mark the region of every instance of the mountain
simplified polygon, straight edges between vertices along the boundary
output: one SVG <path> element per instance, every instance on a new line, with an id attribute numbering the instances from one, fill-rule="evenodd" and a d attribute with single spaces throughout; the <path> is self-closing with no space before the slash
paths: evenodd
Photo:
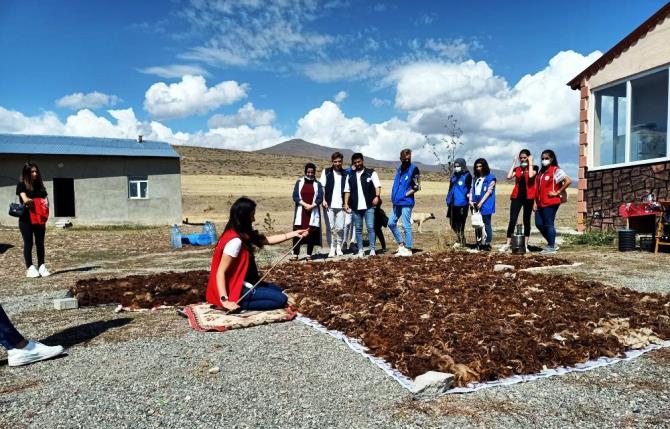
<path id="1" fill-rule="evenodd" d="M 274 146 L 256 151 L 258 153 L 297 157 L 314 159 L 316 161 L 329 161 L 332 153 L 339 150 L 344 156 L 344 163 L 348 166 L 353 151 L 349 149 L 340 149 L 323 146 L 305 141 L 301 139 L 293 139 L 278 144 Z M 399 164 L 399 160 L 392 161 L 378 160 L 365 155 L 365 165 L 370 167 L 395 169 Z M 439 165 L 425 164 L 421 162 L 413 162 L 422 172 L 443 173 L 443 168 Z M 500 179 L 505 179 L 507 172 L 500 170 L 492 170 L 493 174 Z M 470 170 L 473 167 L 469 166 Z"/>
<path id="2" fill-rule="evenodd" d="M 301 139 L 292 139 L 268 148 L 256 151 L 259 153 L 308 158 L 312 158 L 316 160 L 329 160 L 332 153 L 339 150 L 344 156 L 344 162 L 347 166 L 354 152 L 349 149 L 340 149 L 323 146 L 305 141 Z M 365 165 L 371 167 L 378 167 L 395 169 L 399 165 L 399 161 L 392 161 L 378 160 L 365 155 Z M 441 165 L 430 165 L 419 162 L 413 162 L 420 170 L 428 172 L 443 172 Z"/>

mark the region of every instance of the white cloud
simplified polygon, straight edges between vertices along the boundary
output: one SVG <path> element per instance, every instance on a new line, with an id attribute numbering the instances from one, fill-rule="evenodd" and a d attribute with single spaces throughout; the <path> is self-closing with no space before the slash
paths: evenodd
<path id="1" fill-rule="evenodd" d="M 391 101 L 387 99 L 382 99 L 375 97 L 371 100 L 371 103 L 374 107 L 379 108 L 386 105 L 390 105 L 391 103 Z"/>
<path id="2" fill-rule="evenodd" d="M 60 107 L 76 110 L 87 108 L 94 109 L 105 107 L 110 107 L 115 105 L 122 101 L 119 97 L 102 93 L 97 91 L 86 93 L 78 92 L 64 96 L 56 101 L 56 104 Z"/>
<path id="3" fill-rule="evenodd" d="M 180 13 L 191 26 L 193 34 L 206 34 L 210 35 L 206 42 L 180 55 L 184 59 L 200 61 L 215 65 L 244 65 L 258 63 L 280 55 L 318 52 L 333 42 L 335 38 L 330 35 L 308 30 L 306 26 L 317 18 L 322 8 L 316 1 L 290 0 L 276 2 L 223 0 L 216 2 L 194 1 Z M 330 2 L 330 8 L 347 6 L 343 3 Z"/>
<path id="4" fill-rule="evenodd" d="M 167 79 L 172 78 L 180 78 L 185 75 L 194 75 L 209 76 L 209 73 L 202 67 L 198 65 L 186 64 L 172 64 L 172 65 L 148 67 L 137 70 L 142 73 L 154 75 Z"/>
<path id="5" fill-rule="evenodd" d="M 345 100 L 348 96 L 348 93 L 345 91 L 341 90 L 333 97 L 333 101 L 338 104 Z"/>
<path id="6" fill-rule="evenodd" d="M 159 82 L 152 85 L 145 93 L 144 107 L 152 116 L 165 119 L 186 117 L 197 114 L 204 114 L 223 105 L 229 105 L 247 96 L 248 84 L 239 84 L 235 81 L 226 81 L 208 88 L 204 77 L 198 76 L 185 75 L 180 82 L 169 84 Z"/>
<path id="7" fill-rule="evenodd" d="M 314 63 L 308 64 L 303 67 L 303 71 L 306 76 L 314 81 L 323 83 L 344 80 L 361 80 L 377 74 L 374 65 L 368 60 L 343 60 L 339 61 Z"/>
<path id="8" fill-rule="evenodd" d="M 243 106 L 242 106 L 235 115 L 228 115 L 218 114 L 211 117 L 208 122 L 209 128 L 237 127 L 242 125 L 259 126 L 271 125 L 277 116 L 273 110 L 257 110 L 250 101 Z"/>
<path id="9" fill-rule="evenodd" d="M 302 118 L 298 122 L 298 127 L 295 137 L 329 147 L 340 148 L 348 148 L 378 159 L 395 159 L 395 155 L 403 148 L 408 147 L 416 150 L 415 159 L 429 159 L 429 154 L 424 148 L 425 136 L 412 130 L 406 122 L 396 118 L 377 124 L 370 124 L 359 117 L 347 118 L 336 103 L 326 101 L 319 107 L 311 110 Z"/>
<path id="10" fill-rule="evenodd" d="M 60 121 L 55 113 L 49 111 L 37 116 L 27 116 L 20 112 L 6 109 L 0 106 L 0 132 L 6 133 L 27 134 L 53 134 L 57 135 L 63 132 L 64 126 Z"/>
<path id="11" fill-rule="evenodd" d="M 191 145 L 220 148 L 249 151 L 262 149 L 272 146 L 289 139 L 289 137 L 285 136 L 278 130 L 270 126 L 261 126 L 253 128 L 246 125 L 241 125 L 236 127 L 220 128 L 211 129 L 206 132 L 199 132 L 190 136 L 188 144 Z"/>

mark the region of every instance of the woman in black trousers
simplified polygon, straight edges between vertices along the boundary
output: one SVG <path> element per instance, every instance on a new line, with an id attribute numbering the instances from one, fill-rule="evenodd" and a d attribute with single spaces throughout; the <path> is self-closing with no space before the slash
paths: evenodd
<path id="1" fill-rule="evenodd" d="M 23 168 L 21 177 L 16 189 L 16 194 L 24 205 L 26 209 L 21 217 L 19 217 L 18 224 L 24 243 L 24 258 L 27 270 L 26 276 L 30 278 L 43 277 L 49 276 L 50 274 L 45 265 L 45 235 L 46 229 L 45 225 L 38 222 L 34 222 L 33 219 L 38 208 L 35 203 L 44 204 L 48 196 L 38 166 L 34 163 L 26 163 Z M 38 268 L 33 264 L 32 252 L 33 248 L 33 242 L 36 248 Z"/>

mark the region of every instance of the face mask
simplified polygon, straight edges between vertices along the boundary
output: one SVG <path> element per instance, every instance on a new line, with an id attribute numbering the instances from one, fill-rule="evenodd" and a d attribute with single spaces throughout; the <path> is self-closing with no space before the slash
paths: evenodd
<path id="1" fill-rule="evenodd" d="M 550 165 L 552 161 L 543 159 L 541 162 L 544 167 L 545 165 L 545 167 Z"/>
<path id="2" fill-rule="evenodd" d="M 454 171 L 458 173 L 462 171 L 462 168 L 460 166 L 456 166 L 454 169 Z"/>
<path id="3" fill-rule="evenodd" d="M 527 162 L 523 162 L 519 165 L 523 168 L 524 168 L 528 166 L 528 163 Z"/>
<path id="4" fill-rule="evenodd" d="M 310 181 L 311 181 L 315 180 L 315 176 L 311 175 L 312 176 L 306 175 L 304 176 L 305 180 Z"/>

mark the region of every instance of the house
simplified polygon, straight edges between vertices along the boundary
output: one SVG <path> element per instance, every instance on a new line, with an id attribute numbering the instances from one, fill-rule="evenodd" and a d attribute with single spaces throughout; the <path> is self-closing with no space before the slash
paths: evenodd
<path id="1" fill-rule="evenodd" d="M 5 207 L 0 214 L 0 224 L 16 225 L 17 220 L 9 216 L 7 209 L 9 203 L 16 200 L 15 191 L 24 163 L 35 162 L 40 169 L 50 200 L 50 223 L 66 218 L 76 225 L 123 224 L 163 225 L 181 222 L 181 184 L 179 156 L 169 144 L 142 140 L 141 136 L 136 140 L 54 136 L 0 134 L 0 201 L 4 201 Z"/>
<path id="2" fill-rule="evenodd" d="M 670 141 L 668 137 L 670 42 L 670 2 L 575 77 L 568 84 L 572 89 L 580 91 L 579 120 L 579 160 L 577 225 L 579 230 L 590 228 L 609 230 L 625 226 L 626 222 L 619 214 L 620 204 L 639 202 L 641 197 L 651 193 L 661 200 L 670 200 Z"/>

